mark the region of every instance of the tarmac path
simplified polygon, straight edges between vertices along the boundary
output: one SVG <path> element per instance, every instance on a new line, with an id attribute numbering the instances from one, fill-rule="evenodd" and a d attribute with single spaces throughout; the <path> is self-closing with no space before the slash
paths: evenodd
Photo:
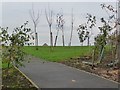
<path id="1" fill-rule="evenodd" d="M 40 88 L 118 88 L 118 84 L 108 80 L 102 78 L 95 75 L 93 75 L 89 73 L 84 72 L 80 70 L 74 69 L 76 68 L 71 68 L 68 66 L 58 63 L 44 61 L 37 58 L 32 58 L 32 60 L 30 60 L 30 63 L 25 63 L 25 67 L 18 68 L 26 75 Z"/>

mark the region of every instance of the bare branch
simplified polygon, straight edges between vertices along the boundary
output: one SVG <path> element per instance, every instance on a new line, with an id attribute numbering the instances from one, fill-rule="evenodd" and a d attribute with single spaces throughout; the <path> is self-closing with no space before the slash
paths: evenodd
<path id="1" fill-rule="evenodd" d="M 32 14 L 31 10 L 29 11 L 30 15 L 30 16 L 34 24 L 35 24 L 35 21 Z"/>
<path id="2" fill-rule="evenodd" d="M 45 8 L 45 13 L 48 24 L 50 25 L 49 19 L 48 16 L 46 9 Z"/>
<path id="3" fill-rule="evenodd" d="M 35 17 L 35 16 L 33 4 L 32 5 L 32 15 L 34 19 Z"/>
<path id="4" fill-rule="evenodd" d="M 36 31 L 37 30 L 37 26 L 39 22 L 40 15 L 39 14 L 39 9 L 37 15 L 35 17 L 35 14 L 34 9 L 32 4 L 32 8 L 29 12 L 34 25 L 34 29 L 35 37 L 35 46 L 38 46 L 38 36 L 36 35 L 38 35 Z"/>

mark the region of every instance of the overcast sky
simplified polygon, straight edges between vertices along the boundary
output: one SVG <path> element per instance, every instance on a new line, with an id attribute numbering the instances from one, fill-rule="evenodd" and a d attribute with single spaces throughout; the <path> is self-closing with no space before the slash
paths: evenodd
<path id="1" fill-rule="evenodd" d="M 9 33 L 11 33 L 15 27 L 22 25 L 25 21 L 29 21 L 29 22 L 28 26 L 33 29 L 33 24 L 29 14 L 29 10 L 31 10 L 33 4 L 36 14 L 38 10 L 42 13 L 40 17 L 39 23 L 37 29 L 39 40 L 39 45 L 43 45 L 45 43 L 49 44 L 49 29 L 48 24 L 46 20 L 44 10 L 45 12 L 45 8 L 48 9 L 48 5 L 50 9 L 53 10 L 54 14 L 52 30 L 53 32 L 53 36 L 55 39 L 56 31 L 56 14 L 60 12 L 62 12 L 64 16 L 65 23 L 64 27 L 65 39 L 65 45 L 68 45 L 70 36 L 71 24 L 71 11 L 73 7 L 74 21 L 74 30 L 73 34 L 72 43 L 73 46 L 80 45 L 80 44 L 79 40 L 76 28 L 77 30 L 78 25 L 86 22 L 86 17 L 87 13 L 89 13 L 96 16 L 97 18 L 97 26 L 100 26 L 100 18 L 103 17 L 107 18 L 108 17 L 107 13 L 103 10 L 101 9 L 100 4 L 104 2 L 48 2 L 28 2 L 2 2 L 2 15 L 1 13 L 0 16 L 1 19 L 1 14 L 2 16 L 2 22 L 0 21 L 0 26 L 2 24 L 3 27 L 9 27 Z M 93 36 L 92 34 L 90 41 L 91 39 L 91 43 L 92 45 L 94 41 L 94 37 L 98 34 L 99 30 L 96 28 L 94 28 L 92 32 L 93 32 Z M 62 45 L 62 40 L 61 31 L 59 34 L 57 45 Z M 103 3 L 114 5 L 112 6 L 116 6 L 116 3 L 114 2 L 105 2 Z M 83 44 L 86 45 L 86 42 Z M 0 5 L 1 7 L 1 2 Z"/>

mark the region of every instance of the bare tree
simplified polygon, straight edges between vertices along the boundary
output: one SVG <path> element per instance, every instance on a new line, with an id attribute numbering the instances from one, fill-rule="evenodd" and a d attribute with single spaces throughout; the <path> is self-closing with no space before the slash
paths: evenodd
<path id="1" fill-rule="evenodd" d="M 71 46 L 72 37 L 73 33 L 73 10 L 72 8 L 72 12 L 71 19 L 72 17 L 71 24 L 71 29 L 70 40 L 68 46 Z"/>
<path id="2" fill-rule="evenodd" d="M 57 21 L 56 19 L 57 26 L 56 24 L 57 33 L 55 39 L 54 47 L 55 46 L 56 46 L 58 36 L 60 27 L 60 20 L 61 16 L 60 18 L 59 14 L 57 14 Z"/>
<path id="3" fill-rule="evenodd" d="M 63 46 L 65 46 L 64 35 L 64 27 L 63 29 L 64 25 L 64 22 L 65 24 L 63 17 L 63 15 L 58 13 L 57 16 L 57 21 L 56 19 L 57 27 L 57 34 L 55 38 L 55 41 L 54 46 L 56 46 L 58 35 L 60 29 L 62 32 L 62 38 Z"/>
<path id="4" fill-rule="evenodd" d="M 62 36 L 63 46 L 65 46 L 64 35 L 64 22 L 65 24 L 63 17 L 61 19 L 61 24 Z M 62 16 L 63 16 L 63 15 L 62 14 Z"/>
<path id="5" fill-rule="evenodd" d="M 37 15 L 35 15 L 35 13 L 33 5 L 32 6 L 32 10 L 29 11 L 31 12 L 29 12 L 32 20 L 33 22 L 34 27 L 35 39 L 35 46 L 38 46 L 38 37 L 37 30 L 37 26 L 39 22 L 40 14 L 39 13 L 39 9 Z"/>
<path id="6" fill-rule="evenodd" d="M 46 10 L 45 9 L 45 13 L 47 21 L 49 26 L 50 34 L 50 43 L 52 47 L 53 45 L 53 37 L 51 27 L 52 29 L 52 24 L 53 12 L 52 10 L 49 10 L 48 14 Z"/>

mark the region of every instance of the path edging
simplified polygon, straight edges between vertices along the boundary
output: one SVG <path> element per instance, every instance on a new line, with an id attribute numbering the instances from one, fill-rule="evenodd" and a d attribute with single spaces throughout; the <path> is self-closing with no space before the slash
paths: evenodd
<path id="1" fill-rule="evenodd" d="M 34 86 L 36 86 L 34 87 L 38 89 L 37 90 L 40 88 L 29 78 L 27 78 L 29 77 L 25 75 L 21 70 L 14 66 L 14 68 L 18 70 L 30 83 Z"/>
<path id="2" fill-rule="evenodd" d="M 120 83 L 113 80 L 108 79 L 106 78 L 93 73 L 88 72 L 84 70 L 75 68 L 76 67 L 73 67 L 60 63 L 57 64 L 63 64 L 61 65 L 68 66 L 70 68 L 75 69 L 79 71 L 81 71 L 92 75 L 96 76 L 100 78 L 102 78 L 106 80 L 110 81 L 119 85 Z M 57 63 L 56 61 L 55 63 Z"/>

